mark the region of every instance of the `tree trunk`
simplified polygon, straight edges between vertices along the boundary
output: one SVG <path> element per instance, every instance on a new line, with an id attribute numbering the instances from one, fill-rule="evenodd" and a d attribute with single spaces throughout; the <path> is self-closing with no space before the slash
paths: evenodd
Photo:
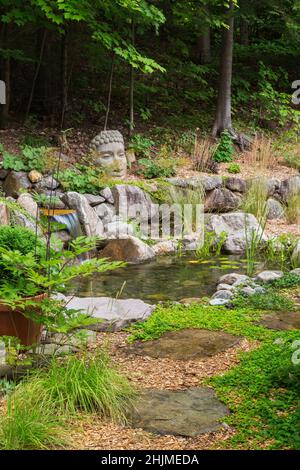
<path id="1" fill-rule="evenodd" d="M 111 64 L 111 68 L 109 80 L 109 88 L 107 104 L 106 113 L 105 119 L 104 130 L 107 130 L 108 121 L 110 112 L 111 103 L 112 89 L 114 72 L 115 60 L 115 53 L 113 53 L 112 58 Z"/>
<path id="2" fill-rule="evenodd" d="M 30 112 L 33 99 L 36 85 L 41 66 L 43 58 L 46 41 L 47 34 L 47 30 L 45 28 L 44 32 L 40 50 L 40 53 L 38 61 L 36 65 L 34 77 L 32 83 L 31 91 L 30 94 L 27 106 L 25 117 L 25 121 L 27 120 Z"/>
<path id="3" fill-rule="evenodd" d="M 10 105 L 11 93 L 11 60 L 9 56 L 0 61 L 3 63 L 3 70 L 0 79 L 5 82 L 6 92 L 6 100 L 5 104 L 1 105 L 0 120 L 0 128 L 6 128 L 8 124 L 9 116 Z M 7 46 L 8 34 L 8 25 L 3 25 L 1 46 L 4 50 Z"/>
<path id="4" fill-rule="evenodd" d="M 65 122 L 65 117 L 68 101 L 68 33 L 66 30 L 65 33 L 62 37 L 61 48 L 61 117 L 60 128 L 63 129 Z"/>
<path id="5" fill-rule="evenodd" d="M 211 60 L 211 39 L 210 28 L 208 25 L 204 30 L 202 35 L 199 37 L 198 44 L 198 60 L 200 64 L 204 65 L 210 62 Z"/>
<path id="6" fill-rule="evenodd" d="M 134 69 L 132 65 L 130 67 L 130 81 L 129 102 L 129 115 L 130 113 L 129 120 L 129 138 L 131 138 L 133 133 L 135 124 L 134 121 Z M 133 19 L 132 22 L 132 45 L 135 46 L 135 25 Z"/>
<path id="7" fill-rule="evenodd" d="M 231 0 L 228 12 L 228 21 L 227 19 L 228 28 L 224 29 L 223 36 L 223 44 L 221 52 L 221 57 L 220 72 L 219 85 L 217 107 L 215 120 L 212 133 L 214 137 L 221 134 L 226 129 L 234 135 L 234 131 L 232 127 L 231 108 L 232 69 L 233 57 L 234 28 L 233 1 Z"/>

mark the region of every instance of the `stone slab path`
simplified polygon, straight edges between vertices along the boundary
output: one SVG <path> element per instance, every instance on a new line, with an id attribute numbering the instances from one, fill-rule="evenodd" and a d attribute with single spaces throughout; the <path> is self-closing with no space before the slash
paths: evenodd
<path id="1" fill-rule="evenodd" d="M 217 399 L 213 390 L 207 387 L 201 387 L 180 391 L 151 390 L 145 392 L 137 403 L 136 408 L 131 417 L 129 423 L 132 427 L 139 428 L 158 434 L 191 437 L 196 437 L 202 434 L 219 430 L 222 426 L 220 420 L 229 414 L 229 410 Z"/>
<path id="2" fill-rule="evenodd" d="M 136 342 L 132 347 L 128 348 L 128 353 L 133 354 L 148 356 L 155 358 L 170 358 L 176 360 L 181 360 L 185 361 L 213 356 L 224 351 L 240 342 L 241 338 L 222 331 L 215 331 L 196 329 L 186 329 L 184 330 L 167 332 L 163 336 L 156 340 L 144 342 Z"/>
<path id="3" fill-rule="evenodd" d="M 300 329 L 300 311 L 296 312 L 278 312 L 264 315 L 258 323 L 266 328 L 280 331 L 281 330 L 291 330 Z"/>

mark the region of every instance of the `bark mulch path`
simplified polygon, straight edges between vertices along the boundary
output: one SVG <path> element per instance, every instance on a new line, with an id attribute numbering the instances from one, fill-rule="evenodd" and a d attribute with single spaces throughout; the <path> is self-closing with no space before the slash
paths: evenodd
<path id="1" fill-rule="evenodd" d="M 184 361 L 162 358 L 156 359 L 147 357 L 125 354 L 125 350 L 128 346 L 126 333 L 99 333 L 97 337 L 97 342 L 92 348 L 107 348 L 119 370 L 128 377 L 138 389 L 177 390 L 200 386 L 205 378 L 218 374 L 221 374 L 239 363 L 239 352 L 247 352 L 257 347 L 258 343 L 243 338 L 237 345 L 212 357 L 199 360 Z M 72 435 L 72 443 L 75 449 L 114 450 L 187 450 L 220 449 L 223 441 L 227 440 L 234 434 L 234 430 L 226 426 L 223 430 L 213 433 L 204 434 L 196 438 L 185 438 L 170 436 L 160 436 L 152 434 L 141 429 L 134 429 L 98 419 L 93 416 L 82 421 Z"/>

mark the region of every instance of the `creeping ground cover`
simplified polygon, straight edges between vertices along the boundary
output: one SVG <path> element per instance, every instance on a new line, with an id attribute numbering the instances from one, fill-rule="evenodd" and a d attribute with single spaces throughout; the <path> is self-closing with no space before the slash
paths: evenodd
<path id="1" fill-rule="evenodd" d="M 259 324 L 261 317 L 266 314 L 266 310 L 258 310 L 250 307 L 246 308 L 236 308 L 231 310 L 224 307 L 213 307 L 205 305 L 192 304 L 188 307 L 181 305 L 160 305 L 149 319 L 145 322 L 134 325 L 130 330 L 129 342 L 138 340 L 147 341 L 161 337 L 165 332 L 189 328 L 195 328 L 213 330 L 221 330 L 253 340 L 257 346 L 250 352 L 242 353 L 240 359 L 240 364 L 222 375 L 207 379 L 206 383 L 214 388 L 219 399 L 227 405 L 231 412 L 229 416 L 225 418 L 225 422 L 235 430 L 231 438 L 223 442 L 217 442 L 216 445 L 228 448 L 245 449 L 300 449 L 300 366 L 297 362 L 299 345 L 299 330 L 285 331 L 277 331 L 266 328 Z"/>

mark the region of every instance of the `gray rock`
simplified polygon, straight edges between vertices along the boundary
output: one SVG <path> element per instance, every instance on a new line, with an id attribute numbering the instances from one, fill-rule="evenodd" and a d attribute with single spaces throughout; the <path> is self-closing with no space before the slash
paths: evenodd
<path id="1" fill-rule="evenodd" d="M 297 269 L 293 269 L 292 271 L 289 272 L 292 274 L 294 274 L 300 276 L 300 268 L 295 268 Z"/>
<path id="2" fill-rule="evenodd" d="M 266 293 L 266 289 L 261 286 L 255 286 L 254 289 L 256 294 L 264 294 Z"/>
<path id="3" fill-rule="evenodd" d="M 94 208 L 97 214 L 102 220 L 104 224 L 111 222 L 116 213 L 115 209 L 113 205 L 106 203 L 104 203 Z"/>
<path id="4" fill-rule="evenodd" d="M 230 303 L 230 299 L 226 299 L 214 298 L 209 301 L 209 305 L 214 306 L 224 306 L 229 304 Z"/>
<path id="5" fill-rule="evenodd" d="M 104 197 L 90 194 L 86 194 L 83 196 L 85 196 L 91 206 L 94 207 L 99 205 L 104 202 L 105 202 L 106 199 Z"/>
<path id="6" fill-rule="evenodd" d="M 89 204 L 87 199 L 82 195 L 78 193 L 74 192 L 69 192 L 64 195 L 63 200 L 67 205 L 70 209 L 76 210 L 78 217 L 83 229 L 85 235 L 90 237 L 95 236 L 102 237 L 104 233 L 104 228 L 102 222 L 93 208 Z"/>
<path id="7" fill-rule="evenodd" d="M 22 193 L 19 197 L 17 201 L 18 204 L 26 210 L 31 217 L 36 218 L 38 215 L 38 208 L 37 203 L 36 203 L 31 195 L 27 193 Z"/>
<path id="8" fill-rule="evenodd" d="M 251 288 L 253 287 L 248 286 L 247 287 L 243 287 L 240 291 L 242 293 L 248 296 L 254 295 L 256 293 L 255 289 Z"/>
<path id="9" fill-rule="evenodd" d="M 292 260 L 293 266 L 299 266 L 300 268 L 300 239 L 299 241 L 293 252 L 291 260 Z"/>
<path id="10" fill-rule="evenodd" d="M 229 273 L 231 274 L 226 274 L 222 276 L 219 280 L 219 283 L 222 283 L 232 285 L 237 282 L 240 281 L 244 282 L 249 280 L 249 278 L 248 276 L 236 273 Z"/>
<path id="11" fill-rule="evenodd" d="M 213 432 L 221 428 L 220 420 L 229 414 L 229 410 L 216 398 L 215 393 L 212 388 L 204 387 L 178 391 L 154 390 L 146 391 L 135 405 L 135 406 L 129 419 L 130 427 L 141 428 L 147 431 L 162 435 L 175 435 L 187 437 L 195 437 L 204 433 Z"/>
<path id="12" fill-rule="evenodd" d="M 142 222 L 152 219 L 158 215 L 159 210 L 158 205 L 154 204 L 151 199 L 149 195 L 138 187 L 131 185 L 117 185 L 112 188 L 112 193 L 114 198 L 116 210 L 118 214 L 122 215 L 124 220 L 136 219 Z"/>
<path id="13" fill-rule="evenodd" d="M 35 189 L 38 191 L 50 190 L 54 191 L 55 190 L 59 187 L 59 183 L 53 176 L 49 175 L 42 178 L 42 180 L 38 182 L 35 186 Z"/>
<path id="14" fill-rule="evenodd" d="M 275 195 L 279 192 L 281 184 L 281 181 L 277 179 L 271 179 L 267 181 L 268 192 L 268 196 L 270 197 Z"/>
<path id="15" fill-rule="evenodd" d="M 126 223 L 121 220 L 113 220 L 105 225 L 104 226 L 104 238 L 109 240 L 123 238 L 134 235 L 134 229 L 132 225 Z"/>
<path id="16" fill-rule="evenodd" d="M 11 171 L 4 182 L 3 189 L 6 195 L 6 196 L 10 196 L 16 198 L 21 194 L 22 190 L 27 189 L 31 189 L 32 185 L 28 177 L 26 172 L 21 172 Z"/>
<path id="17" fill-rule="evenodd" d="M 182 240 L 182 247 L 183 251 L 195 251 L 198 249 L 202 242 L 202 238 L 200 237 L 196 234 L 192 234 L 190 235 L 185 235 Z"/>
<path id="18" fill-rule="evenodd" d="M 90 315 L 96 321 L 89 327 L 89 330 L 100 331 L 119 331 L 129 326 L 131 323 L 144 320 L 148 318 L 154 310 L 155 306 L 146 303 L 138 299 L 116 299 L 105 297 L 98 298 L 90 297 L 83 298 L 77 297 L 64 297 L 62 294 L 57 297 L 64 300 L 68 309 L 78 309 Z"/>
<path id="19" fill-rule="evenodd" d="M 218 290 L 212 297 L 212 299 L 222 299 L 228 300 L 232 299 L 232 298 L 234 294 L 229 290 Z"/>
<path id="20" fill-rule="evenodd" d="M 281 182 L 280 190 L 280 194 L 283 201 L 286 202 L 291 194 L 298 193 L 296 194 L 300 193 L 300 176 L 293 176 Z"/>
<path id="21" fill-rule="evenodd" d="M 236 192 L 245 193 L 247 189 L 247 185 L 246 181 L 240 178 L 232 177 L 226 177 L 225 182 L 225 187 L 231 191 Z"/>
<path id="22" fill-rule="evenodd" d="M 279 219 L 285 218 L 285 214 L 284 209 L 280 202 L 275 199 L 271 198 L 270 197 L 267 201 L 266 211 L 268 220 Z"/>
<path id="23" fill-rule="evenodd" d="M 107 187 L 100 191 L 100 195 L 110 204 L 114 204 L 114 198 L 111 189 Z"/>
<path id="24" fill-rule="evenodd" d="M 101 252 L 101 256 L 106 257 L 112 259 L 110 260 L 124 261 L 132 263 L 140 263 L 149 260 L 155 257 L 155 251 L 141 240 L 133 236 L 129 236 L 129 237 L 121 239 L 111 240 Z"/>
<path id="25" fill-rule="evenodd" d="M 217 287 L 217 291 L 224 290 L 232 291 L 233 290 L 233 286 L 225 283 L 220 283 Z"/>
<path id="26" fill-rule="evenodd" d="M 283 277 L 284 273 L 281 271 L 263 271 L 257 275 L 256 279 L 264 283 L 268 283 L 280 278 Z"/>
<path id="27" fill-rule="evenodd" d="M 201 176 L 203 177 L 199 178 L 199 186 L 197 187 L 201 187 L 202 186 L 206 192 L 214 190 L 222 187 L 222 178 L 219 176 Z"/>
<path id="28" fill-rule="evenodd" d="M 224 244 L 224 251 L 234 254 L 237 254 L 245 252 L 247 239 L 251 238 L 251 233 L 254 232 L 261 237 L 261 243 L 266 242 L 266 237 L 263 233 L 262 227 L 260 225 L 254 215 L 241 212 L 233 212 L 231 213 L 218 215 L 212 214 L 207 217 L 206 229 L 213 232 L 218 236 L 223 232 L 227 233 L 227 238 Z"/>
<path id="29" fill-rule="evenodd" d="M 238 209 L 241 204 L 242 200 L 240 196 L 236 194 L 225 188 L 219 188 L 221 189 L 216 189 L 210 192 L 205 201 L 204 207 L 206 212 L 227 212 Z"/>

